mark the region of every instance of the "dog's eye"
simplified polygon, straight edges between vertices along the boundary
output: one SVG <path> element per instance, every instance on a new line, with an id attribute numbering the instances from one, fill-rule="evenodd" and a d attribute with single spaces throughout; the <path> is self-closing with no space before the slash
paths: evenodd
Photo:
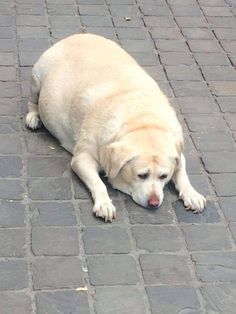
<path id="1" fill-rule="evenodd" d="M 162 180 L 166 179 L 167 178 L 167 174 L 162 174 L 159 178 Z"/>
<path id="2" fill-rule="evenodd" d="M 149 173 L 142 173 L 144 174 L 139 174 L 138 177 L 143 180 L 148 178 L 149 177 Z"/>

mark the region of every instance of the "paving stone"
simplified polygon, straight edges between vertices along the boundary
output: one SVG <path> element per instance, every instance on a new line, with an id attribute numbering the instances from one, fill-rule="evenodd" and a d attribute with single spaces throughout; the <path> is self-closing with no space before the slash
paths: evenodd
<path id="1" fill-rule="evenodd" d="M 78 16 L 64 16 L 66 15 L 60 16 L 54 16 L 56 15 L 49 17 L 49 21 L 51 26 L 51 28 L 57 29 L 64 28 L 64 27 L 67 29 L 73 29 L 79 27 L 80 27 L 80 20 Z"/>
<path id="2" fill-rule="evenodd" d="M 217 66 L 223 65 L 225 66 L 229 65 L 229 63 L 225 56 L 223 54 L 215 53 L 194 53 L 194 57 L 199 65 L 202 66 L 208 65 L 211 66 Z M 218 67 L 216 68 L 218 69 L 219 67 Z M 220 68 L 224 68 L 222 67 L 220 67 Z"/>
<path id="3" fill-rule="evenodd" d="M 77 9 L 75 5 L 52 4 L 48 4 L 47 6 L 48 14 L 52 16 L 53 15 L 76 15 L 78 14 Z"/>
<path id="4" fill-rule="evenodd" d="M 236 199 L 234 198 L 226 197 L 224 198 L 219 198 L 219 203 L 222 209 L 227 220 L 231 222 L 236 222 Z"/>
<path id="5" fill-rule="evenodd" d="M 186 257 L 182 256 L 172 255 L 163 255 L 157 254 L 159 255 L 140 255 L 140 262 L 143 275 L 145 283 L 148 285 L 159 284 L 157 285 L 164 284 L 174 285 L 177 284 L 184 284 L 192 281 L 190 273 L 188 269 L 187 261 Z"/>
<path id="6" fill-rule="evenodd" d="M 0 153 L 3 154 L 21 154 L 22 150 L 20 138 L 18 135 L 0 134 Z"/>
<path id="7" fill-rule="evenodd" d="M 15 41 L 12 39 L 8 39 L 9 38 L 5 39 L 0 39 L 0 52 L 14 52 L 16 48 Z"/>
<path id="8" fill-rule="evenodd" d="M 84 287 L 83 275 L 82 271 L 81 264 L 78 258 L 74 257 L 70 257 L 50 257 L 40 258 L 33 261 L 33 282 L 35 290 L 48 289 L 76 288 L 81 286 Z"/>
<path id="9" fill-rule="evenodd" d="M 16 79 L 16 69 L 13 67 L 9 66 L 5 67 L 7 66 L 0 66 L 0 80 L 3 81 L 15 81 Z"/>
<path id="10" fill-rule="evenodd" d="M 196 0 L 182 0 L 181 2 L 181 6 L 197 6 L 197 4 Z M 179 0 L 169 0 L 167 1 L 171 7 L 174 6 L 178 5 L 179 4 Z"/>
<path id="11" fill-rule="evenodd" d="M 69 290 L 64 291 L 59 291 L 37 292 L 36 295 L 37 314 L 43 314 L 47 313 L 54 314 L 60 313 L 67 314 L 77 313 L 86 314 L 90 314 L 88 301 L 86 293 Z"/>
<path id="12" fill-rule="evenodd" d="M 177 100 L 179 106 L 182 113 L 184 114 L 188 114 L 195 113 L 193 114 L 202 113 L 209 113 L 219 112 L 218 106 L 216 104 L 213 98 L 207 97 L 179 97 Z"/>
<path id="13" fill-rule="evenodd" d="M 45 15 L 20 15 L 16 17 L 16 25 L 19 26 L 43 26 L 47 25 L 47 19 Z"/>
<path id="14" fill-rule="evenodd" d="M 19 180 L 12 179 L 8 180 L 4 179 L 0 179 L 0 199 L 16 200 L 20 200 L 22 199 L 24 190 L 23 189 L 22 182 Z"/>
<path id="15" fill-rule="evenodd" d="M 26 248 L 25 250 L 26 244 L 26 236 L 25 229 L 21 228 L 23 229 L 0 229 L 0 256 L 3 257 L 24 257 L 26 253 Z"/>
<path id="16" fill-rule="evenodd" d="M 21 127 L 20 126 L 19 119 L 18 119 L 15 117 L 9 117 L 3 116 L 5 117 L 0 116 L 0 133 L 3 134 L 9 134 L 16 133 L 20 132 Z"/>
<path id="17" fill-rule="evenodd" d="M 156 82 L 157 80 L 159 85 L 159 82 L 163 82 L 163 81 L 167 80 L 166 76 L 161 66 L 157 65 L 153 65 L 155 66 L 143 66 L 143 68 Z"/>
<path id="18" fill-rule="evenodd" d="M 230 40 L 236 40 L 236 38 L 235 29 L 221 28 L 217 28 L 219 29 L 215 29 L 214 31 L 216 35 L 219 40 L 225 40 L 223 39 Z"/>
<path id="19" fill-rule="evenodd" d="M 194 263 L 197 276 L 200 281 L 205 282 L 236 282 L 235 268 L 236 256 L 235 252 L 215 252 L 213 253 L 207 252 L 205 253 L 193 253 L 191 256 Z"/>
<path id="20" fill-rule="evenodd" d="M 171 8 L 174 15 L 174 16 L 181 17 L 192 17 L 201 16 L 202 18 L 202 14 L 201 9 L 195 6 L 181 6 L 181 2 L 180 5 L 172 6 Z"/>
<path id="21" fill-rule="evenodd" d="M 197 174 L 191 175 L 193 174 L 189 175 L 189 178 L 192 185 L 197 191 L 206 197 L 207 195 L 211 194 L 211 192 L 209 188 L 209 185 L 208 178 L 202 174 L 201 175 Z"/>
<path id="22" fill-rule="evenodd" d="M 149 286 L 146 288 L 152 311 L 153 314 L 166 313 L 178 314 L 184 311 L 190 311 L 193 313 L 200 313 L 200 304 L 198 300 L 197 294 L 194 288 L 190 286 L 182 285 L 178 285 L 176 286 Z"/>
<path id="23" fill-rule="evenodd" d="M 173 66 L 182 65 L 193 65 L 195 62 L 194 58 L 192 57 L 190 53 L 182 52 L 161 52 L 160 55 L 162 64 L 167 65 L 175 65 Z"/>
<path id="24" fill-rule="evenodd" d="M 185 235 L 186 243 L 187 241 L 187 246 L 190 251 L 211 250 L 215 250 L 230 249 L 231 245 L 229 239 L 227 235 L 226 228 L 223 226 L 211 225 L 207 224 L 201 225 L 192 225 L 184 226 L 182 227 Z"/>
<path id="25" fill-rule="evenodd" d="M 155 44 L 158 50 L 158 51 L 169 52 L 189 52 L 188 46 L 187 46 L 185 41 L 181 40 L 164 39 L 160 39 L 155 41 Z"/>
<path id="26" fill-rule="evenodd" d="M 188 43 L 191 51 L 194 52 L 206 52 L 204 53 L 217 52 L 217 53 L 221 52 L 221 49 L 219 45 L 216 41 L 212 40 L 188 40 Z"/>
<path id="27" fill-rule="evenodd" d="M 167 72 L 167 78 L 168 76 L 169 80 L 173 80 L 178 81 L 176 80 L 184 81 L 182 80 L 196 81 L 200 81 L 202 80 L 202 76 L 200 71 L 199 71 L 198 67 L 194 65 L 190 65 L 186 66 L 187 65 L 182 65 L 180 66 L 165 66 L 165 68 Z"/>
<path id="28" fill-rule="evenodd" d="M 137 62 L 139 64 L 142 66 L 154 66 L 159 64 L 158 55 L 151 52 L 132 52 L 131 54 L 133 57 Z"/>
<path id="29" fill-rule="evenodd" d="M 89 272 L 90 283 L 95 286 L 100 285 L 130 285 L 135 284 L 139 281 L 137 267 L 134 260 L 132 256 L 121 254 L 122 255 L 114 254 L 116 255 L 95 256 L 91 256 L 87 257 L 87 260 Z"/>
<path id="30" fill-rule="evenodd" d="M 224 116 L 226 121 L 228 125 L 231 130 L 236 131 L 236 114 L 234 113 L 226 113 Z"/>
<path id="31" fill-rule="evenodd" d="M 35 255 L 44 255 L 48 256 L 52 255 L 78 255 L 78 242 L 77 240 L 78 236 L 76 228 L 70 227 L 65 228 L 59 227 L 32 227 L 32 250 Z"/>
<path id="32" fill-rule="evenodd" d="M 0 15 L 0 26 L 9 26 L 13 25 L 13 16 L 9 15 Z"/>
<path id="33" fill-rule="evenodd" d="M 210 88 L 213 95 L 218 96 L 236 96 L 236 81 L 209 81 Z"/>
<path id="34" fill-rule="evenodd" d="M 62 178 L 31 178 L 28 180 L 29 194 L 31 199 L 36 200 L 67 200 L 71 198 L 71 188 L 70 179 L 61 177 Z"/>
<path id="35" fill-rule="evenodd" d="M 31 133 L 33 134 L 28 134 L 26 138 L 26 143 L 28 150 L 28 152 L 32 154 L 49 155 L 55 155 L 59 153 L 64 151 L 59 145 L 59 144 L 56 139 L 51 136 L 51 135 L 43 133 Z"/>
<path id="36" fill-rule="evenodd" d="M 145 250 L 152 252 L 175 252 L 181 250 L 183 247 L 183 239 L 181 234 L 178 229 L 174 226 L 153 226 L 143 225 L 141 226 L 136 226 L 132 228 L 133 235 L 135 239 L 136 243 L 138 249 Z M 155 241 L 152 240 L 155 239 Z"/>
<path id="37" fill-rule="evenodd" d="M 120 40 L 127 39 L 131 39 L 135 40 L 142 39 L 148 39 L 149 37 L 148 32 L 145 30 L 141 28 L 140 28 L 138 32 L 137 32 L 135 28 L 126 28 L 122 27 L 118 28 L 117 26 L 116 31 L 117 35 Z"/>
<path id="38" fill-rule="evenodd" d="M 95 254 L 118 253 L 129 253 L 131 249 L 131 243 L 130 238 L 125 228 L 117 227 L 115 226 L 111 228 L 109 227 L 102 228 L 100 227 L 90 227 L 84 228 L 83 241 L 84 239 L 85 252 L 88 254 Z"/>
<path id="39" fill-rule="evenodd" d="M 0 81 L 0 96 L 1 98 L 8 97 L 10 98 L 15 97 L 18 95 L 19 90 L 18 86 L 15 82 L 9 81 Z"/>
<path id="40" fill-rule="evenodd" d="M 131 40 L 127 39 L 125 40 L 121 40 L 121 46 L 128 52 L 151 52 L 155 50 L 154 45 L 152 41 L 148 40 Z"/>
<path id="41" fill-rule="evenodd" d="M 183 37 L 180 31 L 177 27 L 175 28 L 171 28 L 155 27 L 151 27 L 150 30 L 151 35 L 153 39 L 166 39 L 173 40 L 182 39 Z"/>
<path id="42" fill-rule="evenodd" d="M 45 14 L 45 8 L 42 4 L 38 3 L 16 3 L 16 10 L 17 14 L 32 15 L 41 15 Z"/>
<path id="43" fill-rule="evenodd" d="M 140 10 L 144 16 L 171 16 L 171 12 L 167 5 L 163 5 L 166 3 L 164 2 L 160 4 L 162 5 L 152 5 L 140 4 L 139 6 Z"/>
<path id="44" fill-rule="evenodd" d="M 13 53 L 11 52 L 0 52 L 0 65 L 3 66 L 13 66 L 15 63 L 15 57 Z"/>
<path id="45" fill-rule="evenodd" d="M 234 240 L 236 241 L 236 223 L 230 223 L 230 229 L 233 235 Z"/>
<path id="46" fill-rule="evenodd" d="M 1 200 L 0 203 L 0 228 L 2 228 L 23 227 L 25 225 L 24 221 L 25 217 L 25 210 L 24 205 L 19 202 L 14 202 L 5 200 Z"/>
<path id="47" fill-rule="evenodd" d="M 184 36 L 188 39 L 212 39 L 214 38 L 213 34 L 211 30 L 206 28 L 193 28 L 189 27 L 187 28 L 182 28 L 181 30 Z"/>
<path id="48" fill-rule="evenodd" d="M 93 202 L 91 201 L 87 201 L 85 202 L 79 202 L 78 206 L 81 216 L 81 220 L 84 225 L 89 226 L 95 226 L 100 225 L 104 226 L 104 219 L 97 218 L 93 213 Z M 109 226 L 113 228 L 114 224 L 115 225 L 121 224 L 124 225 L 124 211 L 123 207 L 121 203 L 117 201 L 113 201 L 113 204 L 116 208 L 116 219 L 112 221 L 112 224 L 108 224 L 105 226 Z"/>
<path id="49" fill-rule="evenodd" d="M 16 156 L 0 156 L 0 176 L 3 177 L 17 177 L 21 176 L 22 169 L 23 167 L 21 158 Z"/>
<path id="50" fill-rule="evenodd" d="M 0 263 L 0 290 L 20 290 L 28 287 L 28 277 L 27 262 L 19 259 L 20 260 L 1 260 Z"/>
<path id="51" fill-rule="evenodd" d="M 76 225 L 76 217 L 74 208 L 72 204 L 68 202 L 59 202 L 61 203 L 53 202 L 34 202 L 30 204 L 30 207 L 32 211 L 32 223 L 33 225 L 42 226 L 72 226 Z"/>
<path id="52" fill-rule="evenodd" d="M 9 314 L 9 313 L 13 314 L 26 313 L 24 314 L 32 313 L 31 301 L 30 296 L 23 292 L 14 292 L 10 291 L 12 292 L 0 292 L 0 302 L 1 314 Z"/>
<path id="53" fill-rule="evenodd" d="M 185 116 L 186 121 L 191 132 L 213 131 L 220 131 L 218 130 L 225 131 L 226 129 L 226 124 L 222 117 L 219 115 L 206 114 L 202 115 L 198 114 L 190 114 Z"/>
<path id="54" fill-rule="evenodd" d="M 113 22 L 115 27 L 134 28 L 144 27 L 142 26 L 144 26 L 143 19 L 142 21 L 141 17 L 132 17 L 132 19 L 130 20 L 126 20 L 125 17 L 115 16 L 113 17 L 112 18 Z"/>
<path id="55" fill-rule="evenodd" d="M 232 173 L 228 173 L 230 174 L 215 174 L 211 175 L 211 179 L 216 191 L 217 195 L 220 196 L 236 196 L 236 174 Z"/>
<path id="56" fill-rule="evenodd" d="M 222 7 L 227 6 L 227 3 L 223 0 L 199 0 L 199 4 L 202 6 L 206 6 L 208 7 L 213 6 L 213 7 L 217 6 L 218 7 Z"/>
<path id="57" fill-rule="evenodd" d="M 207 17 L 208 22 L 211 26 L 213 28 L 218 28 L 216 27 L 225 28 L 235 28 L 236 26 L 236 18 L 234 17 L 229 17 L 221 16 L 219 17 Z"/>
<path id="58" fill-rule="evenodd" d="M 210 81 L 214 80 L 215 81 L 219 80 L 220 81 L 232 81 L 236 80 L 236 71 L 232 68 L 234 67 L 226 66 L 202 66 L 201 69 L 206 80 Z"/>
<path id="59" fill-rule="evenodd" d="M 206 311 L 209 313 L 221 313 L 226 313 L 233 314 L 235 309 L 236 301 L 235 302 L 236 294 L 236 285 L 231 283 L 232 284 L 225 284 L 209 285 L 205 284 L 200 287 L 200 288 L 205 304 Z"/>
<path id="60" fill-rule="evenodd" d="M 204 7 L 203 5 L 202 9 L 204 13 L 205 16 L 214 16 L 212 17 L 220 16 L 218 17 L 227 16 L 232 16 L 232 14 L 229 9 L 230 8 L 224 7 Z"/>
<path id="61" fill-rule="evenodd" d="M 170 98 L 173 97 L 174 97 L 173 91 L 169 83 L 169 82 L 158 81 L 158 85 L 161 90 L 164 94 L 165 95 Z"/>
<path id="62" fill-rule="evenodd" d="M 102 36 L 109 39 L 116 41 L 117 41 L 117 38 L 116 33 L 114 29 L 110 27 L 86 27 L 86 33 L 91 33 Z"/>
<path id="63" fill-rule="evenodd" d="M 48 27 L 36 26 L 32 27 L 28 26 L 18 26 L 17 29 L 17 37 L 20 38 L 45 38 L 49 37 Z"/>
<path id="64" fill-rule="evenodd" d="M 120 4 L 112 4 L 108 6 L 112 16 L 130 16 L 128 17 L 136 16 L 140 14 L 138 8 L 136 6 L 127 4 L 126 5 Z"/>
<path id="65" fill-rule="evenodd" d="M 19 52 L 25 51 L 42 53 L 43 52 L 48 48 L 50 47 L 50 42 L 48 38 L 36 38 L 38 39 L 32 38 L 23 38 L 18 40 L 18 44 Z"/>
<path id="66" fill-rule="evenodd" d="M 236 172 L 236 167 L 235 163 L 236 157 L 236 152 L 232 152 L 222 151 L 220 152 L 209 152 L 203 153 L 202 158 L 205 168 L 209 173 L 219 173 Z"/>
<path id="67" fill-rule="evenodd" d="M 107 7 L 106 7 L 102 5 L 85 5 L 83 4 L 79 6 L 79 11 L 80 15 L 98 15 L 107 16 L 109 15 L 109 11 L 108 11 Z"/>
<path id="68" fill-rule="evenodd" d="M 236 97 L 217 97 L 217 102 L 219 105 L 222 112 L 232 112 L 230 113 L 234 112 L 235 114 L 236 110 Z"/>
<path id="69" fill-rule="evenodd" d="M 10 39 L 14 38 L 14 32 L 13 27 L 0 27 L 0 38 L 3 39 Z"/>
<path id="70" fill-rule="evenodd" d="M 182 201 L 178 201 L 173 204 L 175 209 L 175 212 L 179 222 L 190 223 L 190 224 L 195 223 L 199 223 L 201 224 L 219 222 L 220 218 L 217 207 L 212 203 L 208 201 L 206 207 L 202 213 L 196 214 L 195 214 L 191 211 L 186 210 L 184 206 Z"/>
<path id="71" fill-rule="evenodd" d="M 96 313 L 99 314 L 131 314 L 129 313 L 142 314 L 146 312 L 145 302 L 143 294 L 135 287 L 129 286 L 125 286 L 119 287 L 111 286 L 109 287 L 96 287 L 96 291 L 94 296 Z"/>
<path id="72" fill-rule="evenodd" d="M 102 16 L 82 16 L 81 19 L 82 24 L 85 26 L 95 26 L 108 27 L 112 27 L 112 21 L 110 17 Z"/>
<path id="73" fill-rule="evenodd" d="M 176 25 L 173 18 L 170 16 L 144 16 L 144 23 L 149 27 L 159 27 L 174 28 Z"/>
<path id="74" fill-rule="evenodd" d="M 171 207 L 167 200 L 167 196 L 166 196 L 161 206 L 157 209 L 150 209 L 144 208 L 140 206 L 133 202 L 133 200 L 125 200 L 125 204 L 128 211 L 129 218 L 131 224 L 164 224 L 173 223 L 173 216 L 172 212 Z"/>
<path id="75" fill-rule="evenodd" d="M 57 157 L 29 157 L 27 161 L 28 165 L 28 174 L 33 177 L 56 177 L 68 175 L 70 171 L 70 165 L 69 161 L 65 158 Z"/>
<path id="76" fill-rule="evenodd" d="M 210 94 L 205 82 L 197 81 L 172 81 L 171 84 L 173 88 L 175 96 L 178 97 L 187 97 L 191 96 L 194 97 L 199 96 L 204 97 L 208 97 L 211 95 Z"/>
<path id="77" fill-rule="evenodd" d="M 186 16 L 182 17 L 180 16 L 176 16 L 175 18 L 177 23 L 179 26 L 180 27 L 188 27 L 193 28 L 195 27 L 197 28 L 206 27 L 207 29 L 208 25 L 204 17 L 194 16 Z"/>
<path id="78" fill-rule="evenodd" d="M 227 151 L 231 151 L 235 149 L 234 147 L 234 143 L 231 134 L 227 132 L 221 131 L 209 131 L 211 132 L 197 133 L 192 133 L 191 135 L 196 146 L 199 151 L 204 152 L 208 152 Z"/>
<path id="79" fill-rule="evenodd" d="M 221 42 L 220 42 L 223 47 L 224 50 L 228 53 L 236 53 L 236 41 L 225 40 L 221 40 Z"/>

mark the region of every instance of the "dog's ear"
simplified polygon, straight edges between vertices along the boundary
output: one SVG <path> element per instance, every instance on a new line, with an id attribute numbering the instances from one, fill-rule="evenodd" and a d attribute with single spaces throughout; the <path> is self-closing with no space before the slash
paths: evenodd
<path id="1" fill-rule="evenodd" d="M 108 177 L 108 178 L 113 179 L 117 176 L 121 169 L 129 162 L 135 158 L 135 154 L 131 151 L 130 147 L 126 144 L 120 141 L 119 141 L 109 145 L 106 150 L 106 167 L 105 171 Z"/>

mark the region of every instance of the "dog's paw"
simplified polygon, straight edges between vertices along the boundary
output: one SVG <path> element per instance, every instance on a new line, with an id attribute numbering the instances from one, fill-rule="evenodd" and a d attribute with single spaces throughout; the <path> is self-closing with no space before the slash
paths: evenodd
<path id="1" fill-rule="evenodd" d="M 179 196 L 181 200 L 182 199 L 186 208 L 186 210 L 191 210 L 195 213 L 197 213 L 202 212 L 204 208 L 206 205 L 206 199 L 200 194 L 192 187 L 189 188 L 183 191 L 182 190 Z"/>
<path id="2" fill-rule="evenodd" d="M 30 129 L 35 130 L 41 127 L 42 125 L 42 123 L 39 117 L 38 113 L 34 112 L 29 112 L 26 116 L 25 121 L 26 127 Z"/>
<path id="3" fill-rule="evenodd" d="M 116 209 L 113 205 L 110 199 L 108 199 L 106 200 L 96 201 L 93 208 L 93 213 L 94 213 L 96 217 L 100 217 L 104 219 L 106 221 L 104 222 L 110 221 L 111 223 L 113 219 L 116 218 Z"/>

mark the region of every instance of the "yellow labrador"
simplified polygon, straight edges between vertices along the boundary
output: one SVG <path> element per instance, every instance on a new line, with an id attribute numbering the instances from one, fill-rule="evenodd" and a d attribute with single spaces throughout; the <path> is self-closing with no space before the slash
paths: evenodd
<path id="1" fill-rule="evenodd" d="M 31 99 L 28 104 L 29 111 L 26 117 L 26 126 L 32 129 L 36 129 L 41 126 L 41 121 L 50 132 L 60 141 L 61 145 L 73 155 L 71 165 L 73 170 L 89 188 L 94 201 L 94 214 L 110 222 L 116 215 L 116 210 L 108 195 L 106 187 L 99 177 L 99 171 L 104 170 L 113 188 L 117 189 L 132 196 L 133 200 L 144 207 L 158 207 L 163 202 L 163 186 L 172 179 L 185 206 L 195 212 L 202 212 L 206 202 L 205 198 L 196 191 L 190 183 L 186 171 L 183 153 L 183 140 L 181 127 L 172 108 L 154 80 L 137 64 L 135 60 L 115 43 L 102 37 L 90 34 L 82 34 L 69 37 L 57 43 L 45 52 L 33 67 L 31 85 Z"/>

